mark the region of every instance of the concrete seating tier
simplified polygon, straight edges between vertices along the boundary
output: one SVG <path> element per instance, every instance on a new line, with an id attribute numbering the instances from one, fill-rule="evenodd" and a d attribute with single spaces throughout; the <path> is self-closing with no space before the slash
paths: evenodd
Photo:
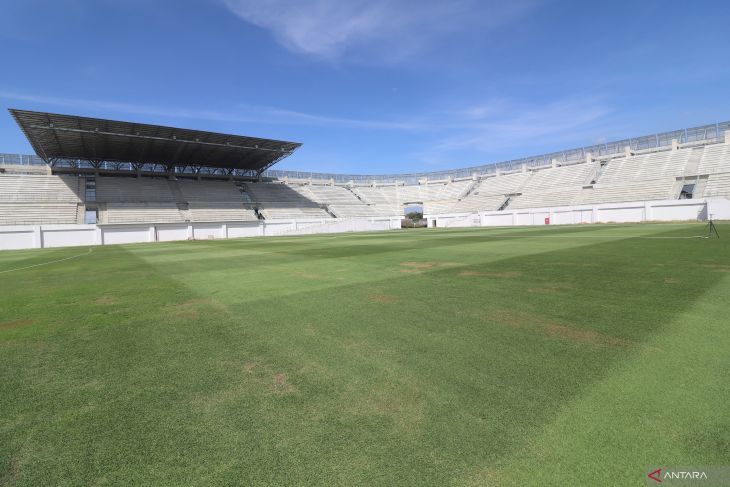
<path id="1" fill-rule="evenodd" d="M 294 207 L 290 206 L 282 207 L 274 207 L 268 206 L 259 210 L 265 219 L 328 219 L 333 217 L 324 210 L 316 207 Z"/>
<path id="2" fill-rule="evenodd" d="M 100 202 L 116 202 L 120 203 L 145 202 L 174 202 L 175 200 L 169 184 L 167 180 L 163 178 L 151 178 L 143 177 L 139 178 L 127 177 L 96 177 L 96 200 Z"/>
<path id="3" fill-rule="evenodd" d="M 176 182 L 184 199 L 189 202 L 195 201 L 239 203 L 243 201 L 241 193 L 232 181 L 213 181 L 199 180 L 201 181 L 181 179 Z"/>
<path id="4" fill-rule="evenodd" d="M 550 191 L 557 188 L 575 186 L 582 186 L 590 175 L 595 169 L 595 164 L 583 163 L 575 165 L 537 170 L 533 172 L 531 176 L 520 190 L 524 194 L 532 191 Z"/>
<path id="5" fill-rule="evenodd" d="M 366 205 L 356 197 L 350 190 L 344 187 L 340 186 L 308 185 L 291 185 L 290 187 L 305 197 L 320 204 L 335 205 Z"/>
<path id="6" fill-rule="evenodd" d="M 390 205 L 361 205 L 332 205 L 328 208 L 339 218 L 373 217 L 380 217 L 403 216 L 403 209 Z"/>
<path id="7" fill-rule="evenodd" d="M 503 205 L 506 200 L 506 196 L 502 195 L 489 195 L 477 194 L 479 195 L 470 194 L 469 196 L 455 203 L 449 207 L 446 213 L 460 213 L 497 210 Z M 423 213 L 426 213 L 425 208 Z"/>
<path id="8" fill-rule="evenodd" d="M 144 223 L 176 223 L 185 221 L 182 214 L 175 203 L 151 202 L 147 203 L 111 203 L 107 204 L 106 209 L 107 218 L 106 223 L 113 224 Z"/>
<path id="9" fill-rule="evenodd" d="M 706 197 L 723 197 L 730 198 L 730 172 L 710 175 L 705 188 L 703 196 Z"/>
<path id="10" fill-rule="evenodd" d="M 29 225 L 52 224 L 73 224 L 77 223 L 77 205 L 60 202 L 52 202 L 35 203 L 28 202 L 18 203 L 19 202 L 12 203 L 0 202 L 0 225 Z"/>
<path id="11" fill-rule="evenodd" d="M 473 195 L 503 195 L 517 192 L 533 174 L 529 172 L 519 172 L 517 173 L 489 177 L 480 181 L 467 198 Z"/>
<path id="12" fill-rule="evenodd" d="M 378 205 L 402 205 L 408 203 L 424 203 L 428 201 L 451 200 L 458 198 L 461 194 L 467 190 L 472 181 L 459 181 L 448 183 L 439 183 L 416 185 L 396 185 L 372 187 L 356 187 L 352 190 L 358 194 L 363 201 L 369 204 Z"/>
<path id="13" fill-rule="evenodd" d="M 575 201 L 575 205 L 586 204 L 609 203 L 619 202 L 638 201 L 670 199 L 674 196 L 671 193 L 675 185 L 675 179 L 665 178 L 645 181 L 631 182 L 625 182 L 621 184 L 595 184 L 592 189 L 584 189 Z"/>
<path id="14" fill-rule="evenodd" d="M 290 207 L 319 207 L 316 202 L 304 196 L 289 185 L 277 183 L 247 183 L 245 187 L 250 197 L 251 201 L 262 204 L 265 208 L 270 203 L 286 204 Z"/>
<path id="15" fill-rule="evenodd" d="M 74 176 L 42 175 L 14 175 L 0 174 L 0 201 L 39 202 L 48 201 L 76 203 L 81 201 L 79 194 L 79 179 Z"/>
<path id="16" fill-rule="evenodd" d="M 78 204 L 82 201 L 79 195 L 79 179 L 74 176 L 0 174 L 0 225 L 46 224 L 73 224 L 77 223 Z"/>
<path id="17" fill-rule="evenodd" d="M 188 207 L 191 221 L 198 222 L 202 222 L 207 221 L 211 222 L 216 221 L 257 221 L 258 218 L 253 210 L 245 207 L 242 203 L 210 202 L 191 202 Z"/>
<path id="18" fill-rule="evenodd" d="M 727 143 L 723 144 L 718 144 L 707 146 L 704 149 L 698 168 L 697 173 L 700 174 L 725 173 L 730 172 L 730 144 Z"/>
<path id="19" fill-rule="evenodd" d="M 573 187 L 567 187 L 563 188 L 558 191 L 550 191 L 530 193 L 523 194 L 512 199 L 506 209 L 508 210 L 513 209 L 536 208 L 545 207 L 568 206 L 572 204 L 582 192 L 582 186 L 575 186 Z"/>
<path id="20" fill-rule="evenodd" d="M 638 180 L 653 179 L 664 177 L 673 177 L 683 175 L 691 154 L 691 148 L 673 151 L 665 151 L 619 158 L 609 160 L 597 183 L 619 182 L 629 182 Z"/>

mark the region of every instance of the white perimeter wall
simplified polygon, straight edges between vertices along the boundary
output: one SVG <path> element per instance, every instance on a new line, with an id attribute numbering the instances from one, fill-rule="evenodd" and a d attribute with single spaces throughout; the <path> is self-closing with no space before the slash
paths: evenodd
<path id="1" fill-rule="evenodd" d="M 96 245 L 102 245 L 195 239 L 200 240 L 285 235 L 296 235 L 389 230 L 400 228 L 400 217 L 393 218 L 279 221 L 168 224 L 73 225 L 38 225 L 0 226 L 0 250 Z"/>
<path id="2" fill-rule="evenodd" d="M 556 224 L 560 225 L 595 223 L 624 223 L 658 221 L 705 221 L 709 216 L 718 220 L 730 220 L 730 200 L 722 198 L 709 198 L 707 199 L 650 201 L 547 208 L 541 208 L 482 212 L 472 215 L 459 214 L 437 215 L 426 215 L 429 227 L 478 226 L 514 226 Z"/>
<path id="3" fill-rule="evenodd" d="M 116 244 L 195 239 L 201 240 L 266 236 L 279 236 L 391 230 L 400 229 L 401 216 L 388 218 L 293 220 L 270 220 L 258 222 L 104 225 L 42 225 L 0 226 L 0 250 Z M 718 220 L 730 220 L 730 200 L 722 198 L 689 200 L 672 200 L 577 206 L 484 212 L 468 214 L 426 215 L 429 227 L 449 228 L 488 226 L 543 225 L 547 224 L 620 223 L 654 221 L 705 221 L 709 216 Z"/>

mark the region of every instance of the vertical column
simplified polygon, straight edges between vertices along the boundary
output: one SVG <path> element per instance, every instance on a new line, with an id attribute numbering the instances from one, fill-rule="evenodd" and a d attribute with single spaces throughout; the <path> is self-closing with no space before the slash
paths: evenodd
<path id="1" fill-rule="evenodd" d="M 37 226 L 33 226 L 34 238 L 33 240 L 34 248 L 43 248 L 43 236 L 42 227 L 39 225 L 35 225 Z"/>

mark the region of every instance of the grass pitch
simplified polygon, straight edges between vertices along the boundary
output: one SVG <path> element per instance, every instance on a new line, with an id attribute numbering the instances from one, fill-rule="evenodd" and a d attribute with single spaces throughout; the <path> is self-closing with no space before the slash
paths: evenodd
<path id="1" fill-rule="evenodd" d="M 703 225 L 637 225 L 536 228 L 440 230 L 99 247 L 0 252 L 0 485 L 643 485 L 650 465 L 730 465 L 730 225 L 717 225 L 722 239 L 673 238 L 703 234 Z"/>

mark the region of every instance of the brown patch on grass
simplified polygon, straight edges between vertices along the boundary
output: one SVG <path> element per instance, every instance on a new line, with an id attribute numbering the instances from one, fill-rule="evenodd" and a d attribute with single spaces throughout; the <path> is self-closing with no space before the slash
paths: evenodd
<path id="1" fill-rule="evenodd" d="M 539 322 L 541 317 L 528 313 L 509 310 L 498 310 L 493 313 L 491 318 L 495 321 L 502 323 L 513 328 L 522 328 Z"/>
<path id="2" fill-rule="evenodd" d="M 296 392 L 295 386 L 290 383 L 286 374 L 284 373 L 278 373 L 273 376 L 273 388 L 276 393 L 284 394 L 288 394 Z"/>
<path id="3" fill-rule="evenodd" d="M 119 304 L 120 300 L 118 297 L 110 295 L 102 295 L 95 298 L 92 302 L 97 305 L 112 305 Z"/>
<path id="4" fill-rule="evenodd" d="M 730 272 L 730 265 L 722 264 L 704 264 L 703 267 L 710 268 L 712 271 L 717 272 Z"/>
<path id="5" fill-rule="evenodd" d="M 386 303 L 391 303 L 395 302 L 399 300 L 400 299 L 396 297 L 391 295 L 379 294 L 374 294 L 376 295 L 372 295 L 368 296 L 368 298 L 371 302 Z"/>
<path id="6" fill-rule="evenodd" d="M 624 339 L 589 330 L 580 329 L 565 325 L 546 321 L 542 316 L 511 310 L 498 310 L 492 314 L 491 319 L 514 329 L 529 331 L 549 338 L 601 347 L 617 348 L 631 346 L 632 342 Z"/>
<path id="7" fill-rule="evenodd" d="M 228 307 L 223 303 L 211 298 L 200 298 L 190 300 L 170 306 L 171 310 L 170 313 L 174 316 L 180 318 L 195 319 L 199 319 L 201 309 L 212 309 L 216 311 L 227 311 Z"/>
<path id="8" fill-rule="evenodd" d="M 545 264 L 546 266 L 569 267 L 597 267 L 598 264 L 590 262 L 581 262 L 559 261 L 551 262 Z"/>
<path id="9" fill-rule="evenodd" d="M 393 414 L 401 412 L 404 408 L 404 405 L 389 397 L 383 397 L 373 400 L 372 403 L 373 409 L 379 413 L 386 414 Z"/>
<path id="10" fill-rule="evenodd" d="M 590 344 L 595 346 L 616 347 L 628 346 L 629 342 L 619 338 L 588 330 L 583 330 L 556 324 L 550 324 L 545 327 L 545 330 L 549 336 L 561 338 L 569 341 Z"/>
<path id="11" fill-rule="evenodd" d="M 464 265 L 462 263 L 445 261 L 426 261 L 422 262 L 412 261 L 400 262 L 400 265 L 410 269 L 421 270 L 425 270 L 434 268 L 439 267 L 451 267 Z"/>
<path id="12" fill-rule="evenodd" d="M 18 477 L 20 472 L 21 456 L 19 452 L 12 455 L 9 462 L 8 467 L 6 471 L 0 478 L 0 485 L 4 486 L 13 484 Z"/>
<path id="13" fill-rule="evenodd" d="M 195 319 L 199 318 L 200 314 L 197 308 L 198 306 L 197 301 L 188 301 L 173 306 L 172 314 L 176 317 L 180 318 Z"/>
<path id="14" fill-rule="evenodd" d="M 0 323 L 0 329 L 10 329 L 17 328 L 33 324 L 36 321 L 28 319 L 21 319 L 17 320 L 14 320 L 6 322 Z"/>
<path id="15" fill-rule="evenodd" d="M 480 469 L 472 475 L 465 481 L 465 485 L 474 486 L 480 486 L 503 485 L 503 479 L 499 468 L 495 466 L 488 466 Z"/>
<path id="16" fill-rule="evenodd" d="M 486 277 L 509 278 L 519 277 L 523 274 L 518 271 L 510 271 L 488 272 L 484 272 L 465 270 L 458 273 L 459 276 L 481 276 Z"/>
<path id="17" fill-rule="evenodd" d="M 573 288 L 573 286 L 556 283 L 558 284 L 549 284 L 532 288 L 528 288 L 527 290 L 529 293 L 540 294 L 553 295 L 557 295 L 564 294 L 568 290 Z"/>
<path id="18" fill-rule="evenodd" d="M 522 273 L 518 271 L 504 271 L 500 272 L 491 272 L 487 273 L 488 276 L 493 277 L 510 278 L 519 277 L 523 274 Z"/>
<path id="19" fill-rule="evenodd" d="M 295 271 L 293 275 L 305 279 L 321 279 L 322 277 L 321 275 L 302 271 Z"/>
<path id="20" fill-rule="evenodd" d="M 392 376 L 390 384 L 384 387 L 378 386 L 366 390 L 355 388 L 343 395 L 343 405 L 351 414 L 365 418 L 371 418 L 375 415 L 388 418 L 390 427 L 397 431 L 410 436 L 421 429 L 425 419 L 425 406 L 422 392 L 418 387 L 400 377 Z"/>
<path id="21" fill-rule="evenodd" d="M 420 269 L 429 269 L 435 267 L 437 264 L 437 262 L 420 262 L 408 261 L 406 262 L 401 262 L 400 265 L 403 266 L 411 268 Z"/>
<path id="22" fill-rule="evenodd" d="M 427 270 L 438 268 L 460 266 L 465 265 L 461 263 L 445 261 L 428 261 L 424 262 L 406 261 L 399 264 L 405 268 L 398 271 L 405 274 L 420 274 Z"/>
<path id="23" fill-rule="evenodd" d="M 248 362 L 244 364 L 244 369 L 247 373 L 251 374 L 254 373 L 254 369 L 255 369 L 257 364 L 254 362 Z"/>
<path id="24" fill-rule="evenodd" d="M 681 280 L 677 278 L 671 277 L 669 277 L 664 279 L 664 283 L 667 284 L 677 284 L 681 283 Z"/>

